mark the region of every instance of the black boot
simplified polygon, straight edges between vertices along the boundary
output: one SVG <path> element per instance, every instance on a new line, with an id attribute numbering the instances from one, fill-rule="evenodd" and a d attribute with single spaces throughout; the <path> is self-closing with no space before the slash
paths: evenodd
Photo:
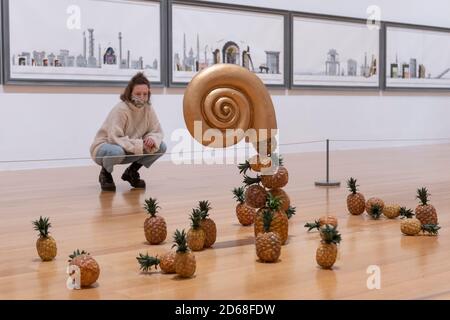
<path id="1" fill-rule="evenodd" d="M 105 191 L 116 191 L 116 187 L 111 174 L 106 169 L 102 167 L 102 169 L 99 176 L 99 180 L 101 187 L 102 190 Z"/>
<path id="2" fill-rule="evenodd" d="M 145 188 L 146 186 L 145 181 L 140 179 L 140 175 L 139 175 L 138 171 L 142 166 L 143 165 L 136 162 L 133 162 L 125 171 L 122 176 L 122 180 L 127 181 L 131 184 L 132 187 L 137 188 Z"/>

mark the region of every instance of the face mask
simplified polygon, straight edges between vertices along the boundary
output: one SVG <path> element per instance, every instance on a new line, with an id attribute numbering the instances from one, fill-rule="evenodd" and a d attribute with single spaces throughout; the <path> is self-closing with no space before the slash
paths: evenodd
<path id="1" fill-rule="evenodd" d="M 139 108 L 141 108 L 147 104 L 147 101 L 145 101 L 138 97 L 134 96 L 132 96 L 132 101 L 135 106 Z"/>

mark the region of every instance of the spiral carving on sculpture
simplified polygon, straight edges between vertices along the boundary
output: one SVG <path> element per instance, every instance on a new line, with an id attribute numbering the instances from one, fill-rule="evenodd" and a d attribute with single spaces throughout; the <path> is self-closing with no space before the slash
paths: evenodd
<path id="1" fill-rule="evenodd" d="M 185 91 L 183 103 L 183 112 L 186 125 L 191 135 L 199 142 L 206 146 L 215 147 L 226 147 L 237 143 L 245 137 L 247 141 L 256 145 L 262 141 L 270 141 L 273 136 L 272 130 L 277 128 L 275 113 L 269 93 L 262 81 L 252 72 L 242 67 L 231 64 L 216 64 L 198 73 L 191 81 Z M 211 128 L 213 133 L 221 133 L 221 139 L 211 139 L 216 134 L 211 134 Z M 201 123 L 200 133 L 195 129 Z"/>
<path id="2" fill-rule="evenodd" d="M 217 128 L 221 130 L 233 128 L 234 129 L 240 128 L 246 130 L 250 124 L 251 114 L 250 104 L 247 97 L 241 92 L 233 88 L 215 88 L 206 94 L 204 101 L 201 105 L 203 115 L 205 120 L 209 127 L 213 128 Z"/>

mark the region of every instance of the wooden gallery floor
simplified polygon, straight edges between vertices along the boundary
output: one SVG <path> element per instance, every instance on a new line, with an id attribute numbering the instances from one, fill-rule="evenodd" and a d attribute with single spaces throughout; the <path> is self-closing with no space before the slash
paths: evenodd
<path id="1" fill-rule="evenodd" d="M 10 172 L 0 172 L 0 299 L 294 299 L 450 299 L 450 145 L 332 152 L 332 177 L 343 182 L 343 186 L 329 190 L 314 187 L 314 181 L 324 177 L 324 153 L 290 154 L 285 157 L 291 180 L 286 189 L 299 213 L 290 221 L 290 242 L 282 248 L 281 261 L 275 264 L 257 263 L 254 246 L 253 227 L 240 227 L 235 216 L 235 205 L 230 190 L 242 182 L 237 169 L 230 165 L 176 166 L 169 162 L 160 162 L 144 174 L 149 186 L 145 192 L 130 189 L 119 177 L 123 169 L 116 170 L 114 175 L 118 188 L 117 193 L 101 193 L 97 182 L 98 167 L 69 168 Z M 156 272 L 141 274 L 135 258 L 139 252 L 159 254 L 171 248 L 171 234 L 177 228 L 188 228 L 188 215 L 197 201 L 209 199 L 214 207 L 211 213 L 218 226 L 218 239 L 213 249 L 196 253 L 197 269 L 195 278 L 184 280 Z M 442 229 L 438 237 L 419 236 L 409 237 L 401 236 L 398 220 L 371 221 L 367 216 L 348 216 L 346 209 L 346 178 L 356 176 L 366 197 L 379 196 L 387 202 L 394 202 L 414 208 L 416 187 L 427 186 L 432 196 L 431 201 L 437 208 Z M 326 213 L 337 215 L 343 239 L 339 249 L 340 257 L 333 270 L 320 270 L 316 264 L 314 255 L 319 242 L 318 233 L 307 233 L 302 225 Z M 76 291 L 65 289 L 67 257 L 76 248 L 89 250 L 102 267 L 97 287 Z M 143 209 L 144 197 L 157 197 L 168 224 L 169 237 L 164 244 L 157 246 L 146 245 L 143 232 L 143 223 L 146 216 Z M 50 216 L 53 226 L 52 232 L 58 243 L 58 256 L 54 262 L 40 262 L 35 249 L 36 234 L 30 221 L 41 215 Z M 367 289 L 367 268 L 372 265 L 380 266 L 381 289 Z"/>

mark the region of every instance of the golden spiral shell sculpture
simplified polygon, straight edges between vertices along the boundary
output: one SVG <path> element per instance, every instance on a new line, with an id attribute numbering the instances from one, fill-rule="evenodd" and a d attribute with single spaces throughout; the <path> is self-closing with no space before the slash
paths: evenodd
<path id="1" fill-rule="evenodd" d="M 201 71 L 193 78 L 187 87 L 184 95 L 183 106 L 184 117 L 187 128 L 191 135 L 202 145 L 217 148 L 223 148 L 236 144 L 244 138 L 254 146 L 260 154 L 263 151 L 269 155 L 276 146 L 275 137 L 275 130 L 277 126 L 275 113 L 271 98 L 267 89 L 259 77 L 249 70 L 234 64 L 216 64 Z"/>

